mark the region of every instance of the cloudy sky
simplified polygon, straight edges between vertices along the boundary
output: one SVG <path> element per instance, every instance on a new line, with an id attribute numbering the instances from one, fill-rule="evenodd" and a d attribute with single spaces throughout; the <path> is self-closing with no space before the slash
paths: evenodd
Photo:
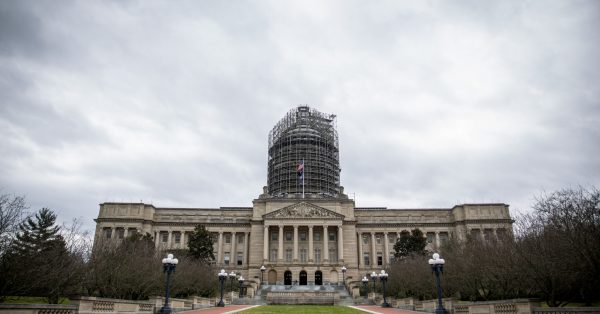
<path id="1" fill-rule="evenodd" d="M 200 207 L 249 206 L 267 182 L 267 133 L 285 113 L 301 103 L 338 116 L 342 184 L 359 206 L 384 206 L 392 208 L 447 207 L 466 202 L 505 202 L 514 211 L 527 211 L 540 193 L 567 187 L 600 186 L 600 2 L 594 1 L 190 1 L 15 1 L 0 1 L 0 190 L 26 196 L 31 208 L 51 207 L 63 222 L 79 216 L 90 230 L 98 213 L 98 204 L 107 201 L 145 202 L 160 206 Z"/>

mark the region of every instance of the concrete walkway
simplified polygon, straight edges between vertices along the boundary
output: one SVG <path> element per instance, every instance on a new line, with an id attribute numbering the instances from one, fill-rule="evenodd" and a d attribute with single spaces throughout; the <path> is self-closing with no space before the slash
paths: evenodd
<path id="1" fill-rule="evenodd" d="M 348 306 L 368 313 L 377 314 L 415 314 L 417 313 L 422 314 L 421 312 L 417 312 L 408 310 L 404 310 L 396 308 L 384 308 L 380 306 L 372 305 L 358 305 L 354 306 Z"/>
<path id="2" fill-rule="evenodd" d="M 203 309 L 194 310 L 181 312 L 179 313 L 186 314 L 224 314 L 240 312 L 241 311 L 258 306 L 260 305 L 228 305 L 224 307 L 214 307 Z"/>
<path id="3" fill-rule="evenodd" d="M 235 313 L 251 308 L 256 307 L 261 305 L 228 305 L 224 307 L 214 307 L 203 309 L 194 310 L 182 312 L 179 313 L 186 314 L 222 314 Z M 407 310 L 403 310 L 395 308 L 382 308 L 381 306 L 369 305 L 359 305 L 355 306 L 349 306 L 349 307 L 369 313 L 376 314 L 422 314 L 419 312 L 411 311 Z"/>

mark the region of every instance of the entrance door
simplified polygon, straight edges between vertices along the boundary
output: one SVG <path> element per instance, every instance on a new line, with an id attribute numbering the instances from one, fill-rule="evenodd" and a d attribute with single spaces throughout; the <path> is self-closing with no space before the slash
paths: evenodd
<path id="1" fill-rule="evenodd" d="M 291 271 L 287 270 L 289 271 L 285 271 L 284 276 L 284 285 L 291 285 L 292 283 L 292 275 Z"/>
<path id="2" fill-rule="evenodd" d="M 299 275 L 299 284 L 302 285 L 307 285 L 307 275 L 306 271 L 301 271 Z"/>
<path id="3" fill-rule="evenodd" d="M 322 272 L 320 271 L 316 271 L 315 274 L 315 285 L 322 285 Z"/>
<path id="4" fill-rule="evenodd" d="M 277 272 L 274 270 L 270 270 L 268 274 L 268 284 L 271 285 L 275 285 L 277 280 Z"/>

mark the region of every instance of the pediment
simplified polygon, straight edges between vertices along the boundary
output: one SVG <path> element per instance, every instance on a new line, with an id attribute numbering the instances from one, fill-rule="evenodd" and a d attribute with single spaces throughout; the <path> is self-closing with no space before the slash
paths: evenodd
<path id="1" fill-rule="evenodd" d="M 328 219 L 343 219 L 345 216 L 335 212 L 315 205 L 310 203 L 304 202 L 294 204 L 269 213 L 262 216 L 265 219 L 305 219 L 309 218 Z"/>

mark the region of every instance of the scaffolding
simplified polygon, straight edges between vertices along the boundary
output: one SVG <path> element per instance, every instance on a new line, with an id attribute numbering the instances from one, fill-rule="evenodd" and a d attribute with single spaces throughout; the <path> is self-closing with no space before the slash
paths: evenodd
<path id="1" fill-rule="evenodd" d="M 335 121 L 336 116 L 332 114 L 326 114 L 304 105 L 289 111 L 274 127 L 269 133 L 268 162 L 268 194 L 272 197 L 296 197 L 304 193 L 310 197 L 340 197 L 340 175 L 338 137 Z M 297 173 L 297 167 L 304 160 L 304 186 Z"/>

